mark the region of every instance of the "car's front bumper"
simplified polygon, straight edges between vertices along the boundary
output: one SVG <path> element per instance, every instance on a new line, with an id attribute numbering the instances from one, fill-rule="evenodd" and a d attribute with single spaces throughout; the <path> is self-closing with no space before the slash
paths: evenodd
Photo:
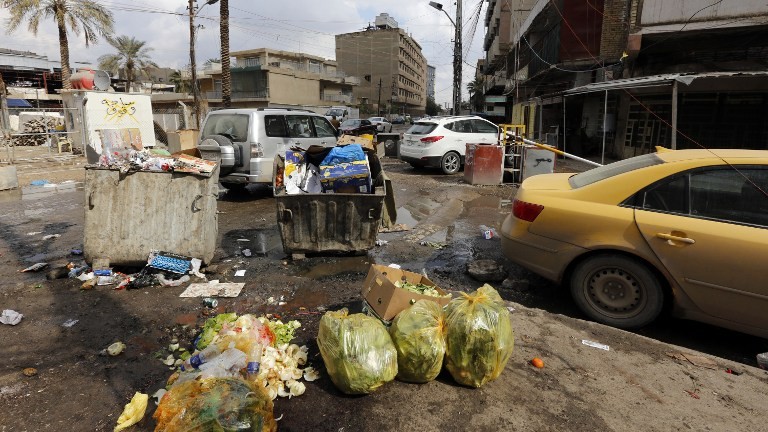
<path id="1" fill-rule="evenodd" d="M 521 220 L 510 214 L 503 223 L 501 230 L 501 240 L 503 253 L 509 260 L 526 268 L 550 280 L 560 283 L 569 264 L 577 257 L 588 250 L 571 244 L 530 233 L 528 229 L 530 223 Z"/>

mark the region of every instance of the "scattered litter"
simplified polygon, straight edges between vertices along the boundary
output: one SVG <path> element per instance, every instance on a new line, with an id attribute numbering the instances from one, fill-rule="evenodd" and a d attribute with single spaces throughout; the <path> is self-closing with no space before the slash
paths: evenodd
<path id="1" fill-rule="evenodd" d="M 96 286 L 97 280 L 95 277 L 90 278 L 92 279 L 87 280 L 81 285 L 81 289 L 84 290 L 89 290 Z"/>
<path id="2" fill-rule="evenodd" d="M 252 253 L 250 249 L 244 249 L 243 248 L 242 253 L 244 256 L 248 257 L 252 256 Z"/>
<path id="3" fill-rule="evenodd" d="M 156 252 L 152 251 L 148 260 L 148 266 L 155 269 L 181 274 L 185 274 L 190 271 L 192 258 L 166 252 Z"/>
<path id="4" fill-rule="evenodd" d="M 84 282 L 95 278 L 95 276 L 93 272 L 89 272 L 87 273 L 81 273 L 80 275 L 76 276 L 76 278 Z"/>
<path id="5" fill-rule="evenodd" d="M 94 259 L 92 264 L 93 270 L 95 276 L 109 276 L 113 273 L 109 266 L 110 264 L 109 259 L 101 258 Z"/>
<path id="6" fill-rule="evenodd" d="M 125 406 L 124 410 L 118 419 L 114 432 L 119 432 L 139 422 L 144 416 L 146 411 L 148 400 L 148 395 L 138 392 L 136 392 L 131 401 L 127 404 Z"/>
<path id="7" fill-rule="evenodd" d="M 116 356 L 123 352 L 126 347 L 126 345 L 119 341 L 112 344 L 108 347 L 106 349 L 107 354 L 111 356 Z"/>
<path id="8" fill-rule="evenodd" d="M 175 280 L 173 279 L 168 279 L 161 273 L 156 276 L 159 283 L 164 286 L 177 287 L 189 281 L 190 277 L 187 275 Z"/>
<path id="9" fill-rule="evenodd" d="M 728 367 L 725 371 L 726 373 L 731 374 L 737 376 L 741 375 L 743 373 L 729 368 Z"/>
<path id="10" fill-rule="evenodd" d="M 13 310 L 5 309 L 0 316 L 0 323 L 8 325 L 16 325 L 20 322 L 24 315 Z"/>
<path id="11" fill-rule="evenodd" d="M 245 276 L 246 270 L 237 270 L 234 275 L 234 276 L 239 277 Z"/>
<path id="12" fill-rule="evenodd" d="M 98 276 L 97 280 L 96 285 L 100 286 L 104 286 L 113 284 L 115 283 L 114 278 L 110 275 L 108 276 Z"/>
<path id="13" fill-rule="evenodd" d="M 46 240 L 53 239 L 61 237 L 61 235 L 59 234 L 49 234 L 51 235 L 46 235 L 42 237 L 42 240 Z"/>
<path id="14" fill-rule="evenodd" d="M 514 312 L 515 311 L 514 307 L 508 306 L 507 309 L 510 313 Z"/>
<path id="15" fill-rule="evenodd" d="M 410 231 L 411 229 L 408 225 L 404 224 L 396 224 L 389 228 L 381 227 L 379 228 L 379 232 L 382 233 L 389 233 L 406 231 Z"/>
<path id="16" fill-rule="evenodd" d="M 758 366 L 762 369 L 768 369 L 768 352 L 764 353 L 761 353 L 756 356 Z"/>
<path id="17" fill-rule="evenodd" d="M 388 267 L 398 269 L 399 269 L 402 267 L 398 264 L 391 263 Z"/>
<path id="18" fill-rule="evenodd" d="M 582 340 L 582 344 L 595 348 L 601 349 L 607 351 L 609 351 L 609 346 L 607 345 L 592 341 L 588 340 Z"/>
<path id="19" fill-rule="evenodd" d="M 237 239 L 238 242 L 250 242 L 250 240 L 249 239 L 241 238 L 242 239 Z"/>
<path id="20" fill-rule="evenodd" d="M 32 236 L 37 235 L 43 233 L 38 231 L 34 231 L 32 232 L 28 232 L 27 234 L 28 236 Z"/>
<path id="21" fill-rule="evenodd" d="M 717 363 L 710 359 L 700 355 L 688 354 L 680 352 L 669 352 L 665 354 L 671 358 L 681 361 L 686 361 L 696 366 L 710 369 L 714 370 L 718 369 Z"/>
<path id="22" fill-rule="evenodd" d="M 531 360 L 531 364 L 535 367 L 540 369 L 543 368 L 544 368 L 544 364 L 543 360 L 537 357 L 536 357 Z"/>
<path id="23" fill-rule="evenodd" d="M 62 325 L 63 327 L 70 328 L 74 326 L 75 324 L 79 322 L 79 320 L 75 319 L 67 319 Z"/>
<path id="24" fill-rule="evenodd" d="M 437 250 L 441 250 L 447 247 L 447 243 L 434 242 L 426 241 L 422 241 L 421 240 L 420 245 L 424 246 L 428 246 L 433 248 Z"/>
<path id="25" fill-rule="evenodd" d="M 158 390 L 151 396 L 155 400 L 155 404 L 158 405 L 160 401 L 167 391 L 166 389 L 162 388 Z"/>
<path id="26" fill-rule="evenodd" d="M 32 368 L 30 367 L 22 370 L 23 375 L 30 377 L 37 375 L 38 372 L 36 368 Z"/>
<path id="27" fill-rule="evenodd" d="M 694 391 L 688 390 L 686 388 L 685 392 L 689 394 L 692 398 L 696 399 L 700 399 L 700 397 L 697 393 L 697 389 L 692 390 Z"/>
<path id="28" fill-rule="evenodd" d="M 218 300 L 213 298 L 207 297 L 203 299 L 203 305 L 206 307 L 212 308 L 216 308 L 218 305 Z"/>
<path id="29" fill-rule="evenodd" d="M 211 281 L 208 283 L 194 283 L 189 285 L 184 292 L 181 293 L 179 297 L 235 297 L 239 296 L 245 284 L 243 283 L 218 283 L 218 281 Z"/>
<path id="30" fill-rule="evenodd" d="M 498 235 L 494 228 L 485 226 L 486 225 L 480 225 L 480 229 L 483 236 L 486 240 L 492 239 L 493 237 L 497 237 Z"/>
<path id="31" fill-rule="evenodd" d="M 200 272 L 200 269 L 203 261 L 197 258 L 193 258 L 190 262 L 191 264 L 191 268 L 189 272 L 191 274 L 192 274 L 197 277 L 204 279 L 206 278 L 204 274 Z"/>
<path id="32" fill-rule="evenodd" d="M 48 266 L 48 263 L 36 263 L 20 271 L 23 272 L 36 272 Z"/>
<path id="33" fill-rule="evenodd" d="M 511 200 L 505 199 L 507 200 L 504 199 L 500 200 L 500 202 L 501 206 L 505 206 L 510 204 L 511 202 Z"/>
<path id="34" fill-rule="evenodd" d="M 48 180 L 34 180 L 30 182 L 31 187 L 32 186 L 44 186 L 50 183 L 49 182 Z"/>
<path id="35" fill-rule="evenodd" d="M 389 243 L 388 242 L 387 240 L 386 240 L 378 239 L 375 241 L 375 245 L 378 246 L 383 246 Z"/>

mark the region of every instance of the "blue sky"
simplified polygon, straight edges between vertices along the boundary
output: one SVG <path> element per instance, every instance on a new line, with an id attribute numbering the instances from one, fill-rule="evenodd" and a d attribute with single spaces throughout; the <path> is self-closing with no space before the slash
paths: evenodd
<path id="1" fill-rule="evenodd" d="M 299 51 L 328 58 L 335 58 L 333 35 L 361 30 L 381 12 L 389 13 L 420 44 L 429 64 L 437 67 L 436 98 L 438 103 L 450 102 L 452 90 L 453 27 L 444 14 L 430 7 L 427 0 L 408 1 L 398 0 L 300 0 L 260 2 L 241 0 L 230 0 L 230 46 L 232 51 L 265 47 L 293 51 Z M 152 48 L 151 58 L 162 67 L 182 68 L 189 64 L 189 24 L 185 0 L 99 0 L 114 13 L 116 34 L 131 36 L 144 41 Z M 34 52 L 48 56 L 50 60 L 59 61 L 58 38 L 53 20 L 42 23 L 36 38 L 23 27 L 11 34 L 0 32 L 0 47 Z M 219 4 L 205 6 L 199 10 L 197 22 L 205 27 L 199 30 L 196 46 L 198 63 L 219 56 L 219 35 L 218 30 Z M 70 57 L 73 67 L 96 63 L 96 59 L 101 55 L 112 52 L 112 48 L 103 41 L 86 49 L 83 37 L 70 34 Z M 474 78 L 474 68 L 466 64 L 476 65 L 477 59 L 483 57 L 482 44 L 484 7 L 474 37 L 464 60 L 462 90 L 467 100 L 466 83 Z M 464 0 L 465 23 L 469 18 L 469 14 L 483 0 Z M 444 8 L 453 17 L 455 13 L 455 3 L 443 0 Z M 4 23 L 8 16 L 6 9 L 0 9 L 0 17 Z M 465 33 L 464 41 L 466 53 L 469 35 Z"/>

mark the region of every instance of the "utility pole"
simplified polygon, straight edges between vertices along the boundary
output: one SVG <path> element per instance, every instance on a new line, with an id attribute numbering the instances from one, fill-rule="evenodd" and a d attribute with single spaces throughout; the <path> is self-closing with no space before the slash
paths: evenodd
<path id="1" fill-rule="evenodd" d="M 194 22 L 195 14 L 195 0 L 189 0 L 188 5 L 189 14 L 190 42 L 190 54 L 191 76 L 191 83 L 193 95 L 193 108 L 195 120 L 195 128 L 199 128 L 200 122 L 200 107 L 196 69 L 195 42 L 195 26 Z"/>
<path id="2" fill-rule="evenodd" d="M 382 80 L 382 78 L 380 78 L 378 88 L 378 96 L 377 111 L 377 115 L 381 115 L 381 106 L 380 108 L 381 100 Z"/>
<path id="3" fill-rule="evenodd" d="M 457 0 L 456 3 L 455 39 L 454 48 L 454 76 L 453 93 L 454 115 L 459 115 L 461 108 L 461 96 L 462 74 L 462 0 Z"/>

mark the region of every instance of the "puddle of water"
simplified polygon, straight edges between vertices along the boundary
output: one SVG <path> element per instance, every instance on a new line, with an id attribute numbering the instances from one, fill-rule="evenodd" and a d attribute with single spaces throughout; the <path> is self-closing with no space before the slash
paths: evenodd
<path id="1" fill-rule="evenodd" d="M 465 209 L 474 209 L 483 208 L 500 209 L 501 207 L 501 198 L 494 196 L 481 196 L 473 200 L 465 203 Z"/>
<path id="2" fill-rule="evenodd" d="M 397 208 L 397 223 L 405 224 L 412 227 L 418 224 L 418 221 L 412 216 L 410 211 L 404 207 Z"/>
<path id="3" fill-rule="evenodd" d="M 301 290 L 301 292 L 293 298 L 287 301 L 286 305 L 282 306 L 287 310 L 291 310 L 303 307 L 309 310 L 313 310 L 320 306 L 326 306 L 329 300 L 329 296 L 326 292 L 320 291 L 307 291 Z"/>
<path id="4" fill-rule="evenodd" d="M 372 260 L 367 256 L 358 256 L 354 257 L 341 257 L 336 259 L 332 262 L 319 264 L 312 267 L 305 272 L 298 276 L 314 279 L 318 279 L 343 273 L 356 272 L 367 273 Z"/>
<path id="5" fill-rule="evenodd" d="M 427 198 L 418 198 L 408 202 L 408 203 L 397 209 L 397 223 L 402 223 L 412 227 L 417 225 L 421 221 L 433 214 L 442 204 Z"/>

